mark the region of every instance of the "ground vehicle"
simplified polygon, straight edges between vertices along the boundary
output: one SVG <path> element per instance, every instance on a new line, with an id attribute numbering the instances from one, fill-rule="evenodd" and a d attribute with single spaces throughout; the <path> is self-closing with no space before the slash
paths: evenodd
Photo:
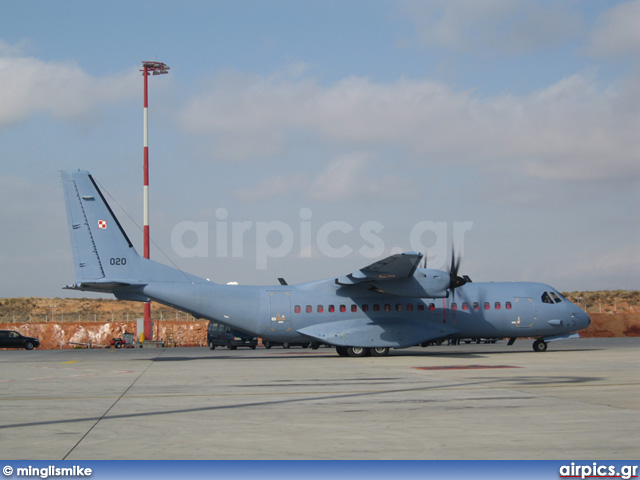
<path id="1" fill-rule="evenodd" d="M 216 346 L 225 346 L 234 351 L 239 346 L 246 346 L 255 349 L 257 345 L 257 337 L 239 331 L 233 330 L 229 327 L 225 325 L 210 321 L 208 326 L 207 339 L 207 343 L 210 349 L 214 350 Z"/>
<path id="2" fill-rule="evenodd" d="M 112 346 L 117 349 L 122 348 L 133 348 L 135 347 L 134 343 L 133 334 L 129 333 L 124 333 L 122 337 L 112 338 L 110 342 L 107 346 L 108 349 Z"/>
<path id="3" fill-rule="evenodd" d="M 23 336 L 19 332 L 7 330 L 0 330 L 0 348 L 23 348 L 27 350 L 31 350 L 36 347 L 40 347 L 40 341 L 36 338 Z"/>

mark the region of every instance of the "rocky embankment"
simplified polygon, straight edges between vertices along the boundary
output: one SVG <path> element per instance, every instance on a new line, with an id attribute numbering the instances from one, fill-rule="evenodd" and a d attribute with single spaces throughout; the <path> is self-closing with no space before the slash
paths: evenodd
<path id="1" fill-rule="evenodd" d="M 123 333 L 137 333 L 136 318 L 142 317 L 142 306 L 138 303 L 99 299 L 46 299 L 27 298 L 23 299 L 3 299 L 0 308 L 0 329 L 16 330 L 25 335 L 39 338 L 43 349 L 77 348 L 77 344 L 100 346 L 108 345 L 112 338 L 122 337 Z M 154 305 L 153 310 L 154 320 L 153 339 L 164 341 L 166 346 L 206 346 L 207 321 L 196 320 L 182 312 L 178 312 L 170 308 Z M 589 312 L 592 322 L 588 328 L 580 332 L 581 337 L 611 337 L 640 336 L 640 313 L 633 312 L 633 304 L 615 304 L 596 307 L 606 313 Z"/>

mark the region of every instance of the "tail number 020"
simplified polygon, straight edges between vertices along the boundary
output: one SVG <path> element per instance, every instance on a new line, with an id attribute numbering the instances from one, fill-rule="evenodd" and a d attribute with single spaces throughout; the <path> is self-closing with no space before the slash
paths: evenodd
<path id="1" fill-rule="evenodd" d="M 110 258 L 110 265 L 117 266 L 123 266 L 127 264 L 126 258 Z"/>

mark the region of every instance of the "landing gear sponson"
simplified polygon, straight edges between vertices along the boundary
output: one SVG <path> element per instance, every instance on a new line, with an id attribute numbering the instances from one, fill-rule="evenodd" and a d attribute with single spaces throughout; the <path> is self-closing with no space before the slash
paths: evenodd
<path id="1" fill-rule="evenodd" d="M 372 348 L 358 347 L 336 347 L 336 350 L 339 356 L 344 357 L 363 357 L 370 356 L 379 357 L 388 355 L 390 349 L 386 347 L 376 347 Z M 537 338 L 533 344 L 533 350 L 537 352 L 544 352 L 547 350 L 548 344 L 543 338 Z M 511 339 L 510 344 L 514 343 L 515 339 Z"/>

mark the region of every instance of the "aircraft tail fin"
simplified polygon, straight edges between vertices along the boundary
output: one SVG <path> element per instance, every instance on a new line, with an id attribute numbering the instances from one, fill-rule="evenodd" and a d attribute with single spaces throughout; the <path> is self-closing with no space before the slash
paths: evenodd
<path id="1" fill-rule="evenodd" d="M 139 255 L 89 172 L 79 170 L 61 172 L 63 183 L 76 277 L 76 283 L 67 287 L 76 289 L 111 293 L 133 286 L 141 287 L 151 281 L 188 282 L 205 281 L 181 271 L 143 258 Z"/>

